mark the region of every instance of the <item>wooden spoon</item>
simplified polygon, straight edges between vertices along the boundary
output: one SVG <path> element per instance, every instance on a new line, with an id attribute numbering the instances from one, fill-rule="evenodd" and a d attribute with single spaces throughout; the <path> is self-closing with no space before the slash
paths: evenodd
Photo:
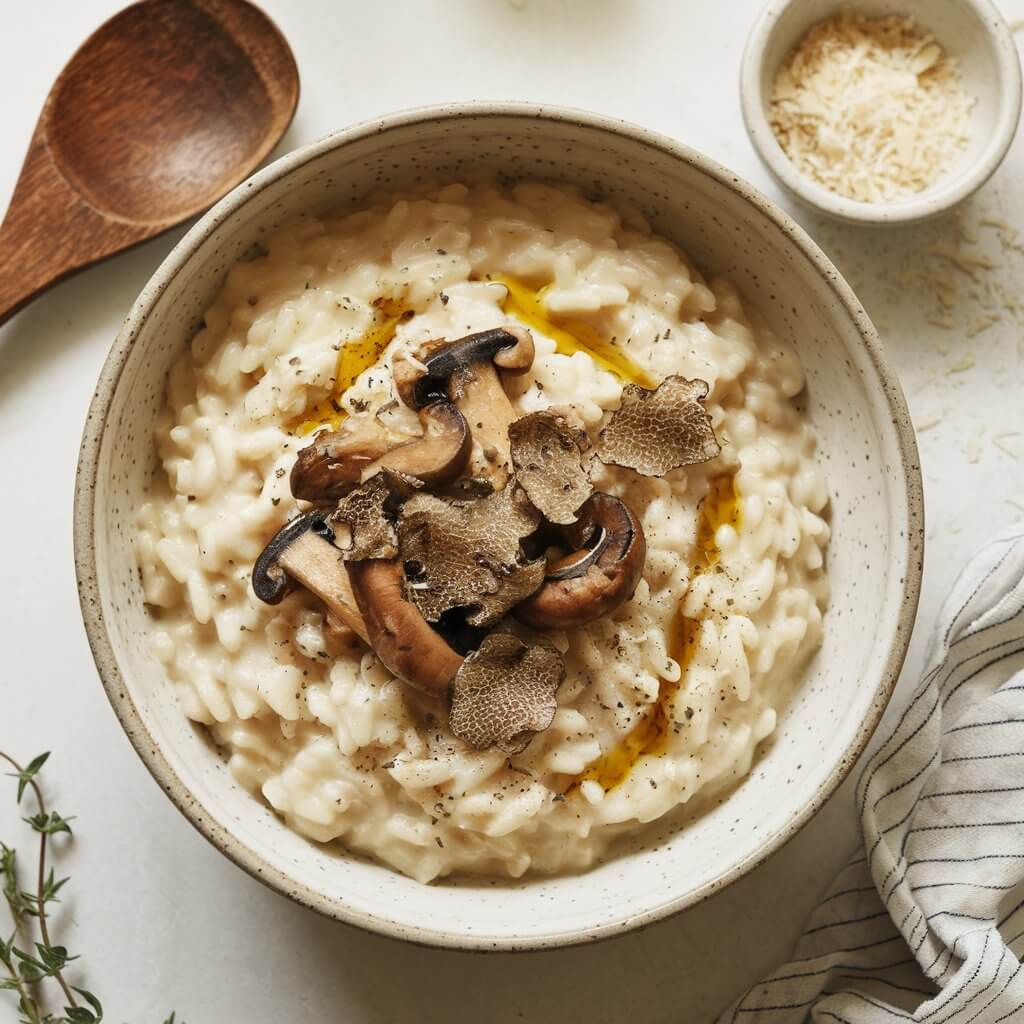
<path id="1" fill-rule="evenodd" d="M 262 12 L 244 0 L 144 0 L 116 14 L 86 40 L 57 78 L 46 100 L 0 233 L 0 324 L 39 293 L 66 276 L 158 234 L 205 209 L 252 172 L 283 135 L 298 103 L 299 79 L 294 57 L 279 30 Z"/>

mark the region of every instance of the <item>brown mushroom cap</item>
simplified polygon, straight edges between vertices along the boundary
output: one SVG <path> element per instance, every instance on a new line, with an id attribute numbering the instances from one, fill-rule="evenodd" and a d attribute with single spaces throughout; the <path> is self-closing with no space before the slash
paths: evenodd
<path id="1" fill-rule="evenodd" d="M 444 697 L 463 660 L 426 621 L 418 609 L 407 598 L 405 577 L 400 560 L 370 560 L 346 563 L 355 600 L 365 622 L 369 642 L 384 665 L 394 674 L 420 690 L 438 697 Z"/>
<path id="2" fill-rule="evenodd" d="M 340 498 L 361 481 L 364 469 L 396 445 L 395 437 L 373 416 L 359 416 L 345 420 L 336 431 L 315 434 L 311 444 L 300 450 L 291 472 L 290 483 L 292 493 L 296 499 L 319 502 Z"/>
<path id="3" fill-rule="evenodd" d="M 532 365 L 536 353 L 531 333 L 524 327 L 508 326 L 475 333 L 443 344 L 431 343 L 421 349 L 421 360 L 426 367 L 412 383 L 410 407 L 418 409 L 433 398 L 449 395 L 449 383 L 455 374 L 479 364 L 494 365 L 513 375 L 525 373 Z"/>
<path id="4" fill-rule="evenodd" d="M 573 428 L 566 417 L 549 410 L 529 414 L 513 422 L 509 428 L 511 457 L 516 470 L 516 479 L 537 509 L 552 523 L 565 525 L 575 521 L 578 510 L 592 492 L 589 474 L 582 461 L 583 432 Z"/>
<path id="5" fill-rule="evenodd" d="M 389 469 L 420 480 L 427 486 L 440 485 L 456 478 L 465 468 L 471 451 L 472 439 L 467 423 L 457 407 L 445 398 L 426 404 L 419 412 L 423 436 L 402 440 L 385 429 L 376 418 L 359 417 L 357 426 L 348 426 L 348 420 L 338 431 L 317 435 L 312 444 L 300 450 L 290 478 L 293 495 L 300 499 L 320 502 L 341 498 L 356 485 L 384 469 Z"/>
<path id="6" fill-rule="evenodd" d="M 478 751 L 495 746 L 509 754 L 520 753 L 536 733 L 549 727 L 557 709 L 556 693 L 565 675 L 565 666 L 558 652 L 547 645 L 528 646 L 512 634 L 495 632 L 486 637 L 478 650 L 467 656 L 453 680 L 450 726 L 454 734 Z"/>
<path id="7" fill-rule="evenodd" d="M 409 573 L 411 597 L 427 619 L 436 623 L 445 612 L 455 608 L 471 608 L 468 620 L 473 625 L 491 625 L 524 596 L 530 586 L 539 586 L 543 579 L 536 565 L 522 565 L 521 540 L 536 529 L 540 516 L 517 487 L 510 487 L 477 500 L 449 501 L 424 493 L 415 495 L 401 509 L 398 526 L 400 552 Z"/>
<path id="8" fill-rule="evenodd" d="M 364 639 L 368 640 L 368 631 L 356 604 L 345 568 L 342 553 L 333 544 L 334 535 L 327 520 L 328 510 L 316 509 L 290 521 L 270 541 L 255 563 L 251 581 L 256 596 L 266 604 L 277 604 L 297 585 L 303 586 L 321 599 L 330 613 Z"/>
<path id="9" fill-rule="evenodd" d="M 721 449 L 713 430 L 709 416 L 701 403 L 709 392 L 708 383 L 675 375 L 666 378 L 653 393 L 631 383 L 623 389 L 621 405 L 599 434 L 598 455 L 605 463 L 630 468 L 646 476 L 660 476 L 676 468 L 706 462 L 720 454 Z"/>
<path id="10" fill-rule="evenodd" d="M 363 480 L 383 469 L 389 469 L 421 481 L 424 486 L 432 487 L 444 484 L 458 477 L 466 467 L 472 447 L 472 439 L 469 427 L 463 415 L 454 404 L 446 400 L 437 400 L 419 409 L 419 417 L 424 430 L 423 436 L 393 448 L 378 458 L 363 470 Z"/>
<path id="11" fill-rule="evenodd" d="M 595 492 L 581 509 L 578 522 L 566 531 L 567 539 L 580 549 L 561 562 L 549 567 L 544 585 L 514 609 L 515 618 L 533 627 L 563 629 L 584 625 L 610 613 L 631 597 L 640 580 L 646 555 L 646 545 L 642 527 L 628 506 L 618 499 L 602 492 Z"/>

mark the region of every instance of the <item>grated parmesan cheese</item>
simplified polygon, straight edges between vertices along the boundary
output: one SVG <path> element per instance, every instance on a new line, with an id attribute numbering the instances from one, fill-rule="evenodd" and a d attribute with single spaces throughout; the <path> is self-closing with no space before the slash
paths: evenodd
<path id="1" fill-rule="evenodd" d="M 943 417 L 937 414 L 930 414 L 918 419 L 914 419 L 913 424 L 916 431 L 919 434 L 931 429 L 943 422 Z"/>
<path id="2" fill-rule="evenodd" d="M 812 27 L 776 74 L 771 97 L 771 124 L 781 146 L 800 172 L 845 197 L 872 203 L 890 202 L 923 190 L 940 178 L 967 143 L 970 101 L 963 87 L 955 60 L 947 55 L 931 34 L 918 29 L 913 19 L 901 16 L 870 18 L 856 12 L 845 11 Z"/>
<path id="3" fill-rule="evenodd" d="M 962 356 L 954 363 L 949 366 L 947 370 L 947 374 L 965 372 L 973 368 L 976 364 L 975 356 L 971 351 Z"/>
<path id="4" fill-rule="evenodd" d="M 1016 460 L 1019 458 L 1016 450 L 1009 443 L 1009 439 L 1014 439 L 1020 435 L 1016 432 L 1007 432 L 994 436 L 993 441 L 996 446 L 1007 455 Z"/>
<path id="5" fill-rule="evenodd" d="M 970 464 L 977 464 L 980 460 L 982 452 L 982 443 L 986 429 L 982 423 L 976 423 L 972 432 L 966 439 L 965 452 L 967 459 Z"/>

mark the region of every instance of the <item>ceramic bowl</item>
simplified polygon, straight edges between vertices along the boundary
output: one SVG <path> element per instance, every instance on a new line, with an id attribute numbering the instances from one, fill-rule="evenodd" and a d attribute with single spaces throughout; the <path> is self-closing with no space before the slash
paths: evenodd
<path id="1" fill-rule="evenodd" d="M 587 942 L 650 923 L 705 898 L 758 864 L 806 822 L 846 775 L 884 711 L 904 657 L 917 601 L 922 554 L 921 485 L 914 438 L 903 396 L 865 312 L 830 262 L 799 227 L 738 177 L 685 146 L 633 126 L 586 113 L 518 105 L 469 104 L 403 113 L 338 133 L 276 161 L 229 195 L 201 220 L 173 250 L 134 304 L 102 372 L 85 428 L 76 493 L 75 528 L 77 570 L 86 629 L 109 699 L 141 758 L 180 810 L 216 847 L 269 886 L 326 915 L 388 935 L 439 946 L 480 949 L 528 949 Z M 833 538 L 828 557 L 833 593 L 822 648 L 748 779 L 724 802 L 685 827 L 663 821 L 652 825 L 639 846 L 584 874 L 497 884 L 483 879 L 424 885 L 334 847 L 319 846 L 292 832 L 257 798 L 238 787 L 203 730 L 188 723 L 146 641 L 154 626 L 145 609 L 133 549 L 133 516 L 157 467 L 152 433 L 171 364 L 182 356 L 229 267 L 279 224 L 303 212 L 358 205 L 369 191 L 427 178 L 454 181 L 481 171 L 574 182 L 595 194 L 636 205 L 708 273 L 729 275 L 779 334 L 795 343 L 807 372 L 806 407 L 820 438 L 820 458 L 833 496 Z"/>
<path id="2" fill-rule="evenodd" d="M 1020 117 L 1022 88 L 1020 62 L 1011 32 L 991 0 L 853 0 L 772 0 L 764 9 L 750 32 L 741 64 L 740 91 L 744 121 L 755 150 L 776 180 L 807 206 L 840 220 L 861 225 L 903 225 L 927 220 L 949 210 L 975 192 L 998 168 L 1013 141 Z M 853 9 L 873 17 L 894 14 L 910 15 L 933 34 L 945 51 L 957 59 L 965 89 L 975 100 L 970 116 L 970 143 L 947 173 L 927 189 L 911 197 L 887 204 L 873 204 L 842 197 L 802 175 L 784 153 L 769 124 L 770 93 L 777 69 L 812 25 L 844 9 Z"/>

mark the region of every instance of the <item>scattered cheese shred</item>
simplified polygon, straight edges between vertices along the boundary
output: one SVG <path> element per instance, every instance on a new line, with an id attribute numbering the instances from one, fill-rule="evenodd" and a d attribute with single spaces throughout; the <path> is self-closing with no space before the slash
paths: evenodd
<path id="1" fill-rule="evenodd" d="M 1020 241 L 1020 232 L 1002 219 L 988 217 L 980 221 L 981 226 L 995 229 L 1003 246 L 1016 252 L 1024 254 L 1024 246 Z"/>
<path id="2" fill-rule="evenodd" d="M 1009 443 L 1009 439 L 1014 439 L 1019 436 L 1017 432 L 1007 432 L 997 435 L 995 435 L 993 439 L 995 445 L 1006 454 L 1015 460 L 1019 458 L 1016 450 Z"/>
<path id="3" fill-rule="evenodd" d="M 979 271 L 987 271 L 995 268 L 993 261 L 983 254 L 962 249 L 956 249 L 950 246 L 937 245 L 930 248 L 929 253 L 948 261 L 950 265 L 974 280 L 978 279 Z"/>
<path id="4" fill-rule="evenodd" d="M 980 460 L 982 452 L 982 443 L 985 433 L 985 429 L 984 425 L 979 423 L 975 427 L 971 435 L 967 438 L 965 448 L 965 453 L 970 464 L 977 464 Z"/>
<path id="5" fill-rule="evenodd" d="M 967 330 L 967 334 L 968 338 L 973 338 L 982 333 L 1001 321 L 1001 316 L 997 313 L 986 313 L 976 318 Z"/>
<path id="6" fill-rule="evenodd" d="M 924 190 L 944 174 L 967 143 L 970 103 L 955 63 L 929 33 L 919 30 L 912 18 L 897 16 L 871 18 L 848 10 L 814 25 L 777 72 L 772 91 L 771 123 L 781 145 L 798 170 L 832 191 L 856 200 L 874 203 L 890 202 Z"/>
<path id="7" fill-rule="evenodd" d="M 942 422 L 942 417 L 936 414 L 929 414 L 921 418 L 913 421 L 915 429 L 917 433 L 922 433 L 933 428 Z"/>

